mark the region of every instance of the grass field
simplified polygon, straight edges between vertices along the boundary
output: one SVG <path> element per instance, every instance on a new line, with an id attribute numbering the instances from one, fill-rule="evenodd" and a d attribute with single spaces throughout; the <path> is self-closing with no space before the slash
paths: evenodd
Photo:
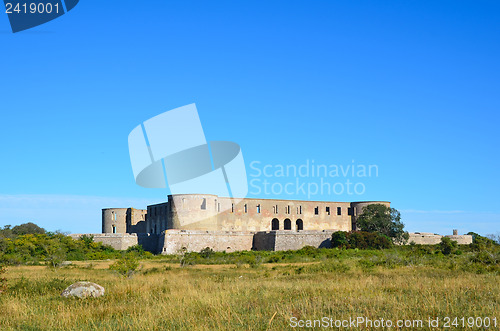
<path id="1" fill-rule="evenodd" d="M 288 263 L 201 265 L 181 266 L 160 259 L 141 260 L 140 269 L 131 277 L 123 277 L 108 269 L 112 261 L 75 262 L 70 266 L 56 269 L 43 266 L 11 266 L 5 275 L 8 289 L 0 295 L 0 330 L 278 330 L 291 329 L 292 321 L 320 319 L 326 317 L 338 320 L 361 317 L 373 320 L 389 319 L 395 327 L 398 320 L 417 321 L 421 319 L 423 328 L 409 327 L 404 329 L 428 329 L 428 318 L 440 318 L 440 330 L 446 317 L 488 317 L 497 319 L 497 330 L 500 317 L 500 277 L 497 272 L 474 272 L 448 267 L 444 268 L 427 265 L 411 265 L 384 267 L 355 258 L 341 259 L 324 259 L 312 262 Z M 106 296 L 90 299 L 68 299 L 60 297 L 62 290 L 70 284 L 84 280 L 91 281 L 106 287 Z"/>

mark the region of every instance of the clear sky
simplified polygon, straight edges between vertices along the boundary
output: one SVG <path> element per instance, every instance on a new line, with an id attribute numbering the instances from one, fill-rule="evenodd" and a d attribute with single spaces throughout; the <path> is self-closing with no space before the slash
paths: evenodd
<path id="1" fill-rule="evenodd" d="M 13 35 L 6 14 L 0 14 L 1 53 L 0 96 L 1 127 L 0 132 L 0 226 L 32 221 L 50 230 L 77 232 L 101 232 L 101 207 L 140 207 L 165 200 L 166 190 L 141 188 L 135 184 L 128 154 L 127 137 L 131 130 L 143 121 L 167 110 L 196 102 L 207 140 L 235 141 L 241 146 L 249 180 L 266 180 L 283 185 L 295 181 L 297 177 L 257 176 L 255 168 L 317 164 L 329 166 L 377 165 L 378 177 L 325 177 L 327 183 L 362 182 L 363 194 L 303 194 L 264 194 L 251 185 L 249 197 L 343 201 L 388 200 L 401 212 L 408 230 L 448 234 L 456 227 L 461 232 L 496 233 L 500 231 L 499 175 L 500 73 L 500 1 L 239 1 L 106 1 L 82 0 L 73 10 L 52 22 Z M 299 178 L 306 183 L 320 183 L 320 177 Z"/>

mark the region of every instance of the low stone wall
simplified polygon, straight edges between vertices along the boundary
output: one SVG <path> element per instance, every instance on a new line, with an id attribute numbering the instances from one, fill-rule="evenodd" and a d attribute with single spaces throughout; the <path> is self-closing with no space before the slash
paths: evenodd
<path id="1" fill-rule="evenodd" d="M 327 248 L 331 247 L 331 239 L 333 230 L 325 231 L 281 231 L 259 232 L 255 234 L 254 241 L 254 250 L 273 250 L 277 251 L 286 250 L 297 250 L 302 248 L 305 246 L 311 246 L 319 248 Z"/>
<path id="2" fill-rule="evenodd" d="M 468 244 L 472 244 L 473 239 L 472 236 L 473 235 L 447 235 L 444 237 L 447 237 L 451 239 L 452 240 L 457 241 L 458 244 L 462 244 L 463 245 Z"/>
<path id="3" fill-rule="evenodd" d="M 158 235 L 148 234 L 111 234 L 107 233 L 105 234 L 99 233 L 101 234 L 85 234 L 88 236 L 93 236 L 94 242 L 100 242 L 104 244 L 112 247 L 117 250 L 125 250 L 130 247 L 138 244 L 142 245 L 143 249 L 151 252 L 156 253 L 158 245 Z M 78 239 L 84 234 L 69 234 L 74 239 Z"/>
<path id="4" fill-rule="evenodd" d="M 409 235 L 408 244 L 412 242 L 416 244 L 423 245 L 432 245 L 437 244 L 441 242 L 441 235 L 434 234 L 430 233 L 420 233 L 416 232 L 418 233 L 409 233 Z"/>
<path id="5" fill-rule="evenodd" d="M 215 251 L 224 251 L 229 252 L 238 251 L 251 250 L 254 236 L 254 232 L 250 232 L 212 231 L 183 230 L 167 230 L 162 233 L 159 242 L 159 251 L 163 254 L 176 254 L 185 249 L 187 252 L 198 252 L 207 247 L 208 247 Z"/>
<path id="6" fill-rule="evenodd" d="M 416 244 L 425 245 L 432 245 L 439 244 L 441 241 L 442 235 L 435 234 L 429 233 L 423 233 L 418 232 L 414 233 L 409 233 L 409 237 L 408 244 L 412 242 Z M 456 241 L 459 244 L 463 245 L 472 243 L 472 235 L 448 235 L 444 236 Z"/>

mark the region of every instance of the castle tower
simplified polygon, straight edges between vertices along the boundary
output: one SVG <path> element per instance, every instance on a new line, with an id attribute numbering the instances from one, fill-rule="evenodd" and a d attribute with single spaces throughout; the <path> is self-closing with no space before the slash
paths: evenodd
<path id="1" fill-rule="evenodd" d="M 374 204 L 381 204 L 387 207 L 390 207 L 390 202 L 384 201 L 363 201 L 359 202 L 353 202 L 351 203 L 352 213 L 352 219 L 351 217 L 352 225 L 352 230 L 354 231 L 359 230 L 357 227 L 357 220 L 359 216 L 363 213 L 363 208 L 369 205 Z"/>
<path id="2" fill-rule="evenodd" d="M 102 210 L 102 233 L 127 233 L 127 212 L 128 208 L 108 208 Z"/>

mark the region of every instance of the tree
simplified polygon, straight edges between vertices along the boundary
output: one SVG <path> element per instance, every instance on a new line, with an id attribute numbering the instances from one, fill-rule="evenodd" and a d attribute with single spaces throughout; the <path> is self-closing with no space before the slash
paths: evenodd
<path id="1" fill-rule="evenodd" d="M 139 262 L 135 256 L 131 254 L 124 254 L 122 257 L 109 266 L 109 269 L 112 270 L 116 271 L 123 276 L 131 277 L 133 273 L 134 273 L 139 266 Z"/>
<path id="2" fill-rule="evenodd" d="M 371 249 L 383 249 L 390 248 L 393 244 L 390 238 L 385 235 L 375 232 L 367 232 L 359 231 L 349 232 L 337 231 L 332 234 L 332 247 L 346 248 Z"/>
<path id="3" fill-rule="evenodd" d="M 6 225 L 1 229 L 0 230 L 0 238 L 12 238 L 14 236 L 12 232 L 11 225 Z"/>
<path id="4" fill-rule="evenodd" d="M 406 243 L 409 237 L 408 233 L 404 231 L 404 225 L 401 221 L 401 217 L 399 211 L 381 204 L 370 204 L 372 205 L 365 206 L 362 213 L 357 220 L 357 226 L 361 231 L 372 232 L 377 232 L 392 238 L 397 243 L 401 244 Z"/>
<path id="5" fill-rule="evenodd" d="M 457 241 L 451 240 L 450 238 L 446 237 L 442 237 L 441 240 L 440 245 L 439 243 L 442 252 L 444 255 L 448 255 L 456 251 L 457 247 L 458 246 Z"/>
<path id="6" fill-rule="evenodd" d="M 45 234 L 46 230 L 31 222 L 30 222 L 15 226 L 12 229 L 12 233 L 16 235 L 35 234 Z"/>
<path id="7" fill-rule="evenodd" d="M 473 239 L 471 246 L 474 250 L 480 251 L 494 247 L 497 244 L 494 240 L 487 237 L 482 236 L 474 232 L 470 232 L 466 234 L 468 235 L 472 235 Z"/>
<path id="8" fill-rule="evenodd" d="M 349 243 L 347 239 L 347 232 L 341 231 L 336 231 L 338 232 L 334 232 L 332 235 L 331 243 L 332 247 L 347 247 Z"/>

